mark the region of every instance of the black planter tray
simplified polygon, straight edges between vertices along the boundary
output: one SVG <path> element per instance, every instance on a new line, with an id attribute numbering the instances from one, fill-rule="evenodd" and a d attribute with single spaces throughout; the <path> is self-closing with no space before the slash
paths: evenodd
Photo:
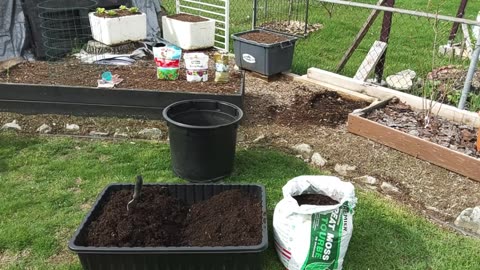
<path id="1" fill-rule="evenodd" d="M 244 89 L 245 85 L 243 72 L 238 92 L 234 94 L 223 94 L 203 93 L 123 89 L 118 88 L 112 89 L 101 89 L 90 87 L 81 87 L 46 85 L 0 83 L 0 111 L 4 111 L 28 114 L 62 114 L 84 116 L 107 116 L 140 118 L 157 119 L 162 119 L 162 110 L 167 106 L 178 101 L 190 99 L 210 99 L 228 102 L 243 108 Z"/>
<path id="2" fill-rule="evenodd" d="M 133 185 L 125 184 L 111 184 L 104 189 L 93 206 L 69 242 L 69 248 L 77 254 L 84 269 L 89 270 L 118 269 L 161 269 L 178 270 L 182 269 L 235 270 L 258 270 L 262 269 L 262 252 L 268 248 L 268 237 L 266 207 L 266 195 L 264 186 L 258 185 L 212 184 L 153 184 L 168 187 L 171 195 L 184 201 L 188 204 L 204 200 L 224 191 L 234 189 L 240 189 L 261 198 L 263 219 L 262 230 L 262 243 L 255 246 L 232 246 L 210 247 L 98 247 L 80 246 L 76 244 L 85 229 L 99 213 L 101 204 L 111 192 L 126 188 L 133 189 Z"/>

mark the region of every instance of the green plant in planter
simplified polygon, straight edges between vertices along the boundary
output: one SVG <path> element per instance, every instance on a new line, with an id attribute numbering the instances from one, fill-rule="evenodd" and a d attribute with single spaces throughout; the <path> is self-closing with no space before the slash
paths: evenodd
<path id="1" fill-rule="evenodd" d="M 107 10 L 107 15 L 112 16 L 117 16 L 118 15 L 116 11 L 114 10 L 109 10 L 108 12 Z"/>
<path id="2" fill-rule="evenodd" d="M 127 6 L 123 5 L 122 5 L 118 8 L 123 11 L 128 10 Z"/>
<path id="3" fill-rule="evenodd" d="M 137 7 L 132 7 L 128 9 L 130 11 L 128 12 L 135 13 L 139 13 L 139 8 Z"/>
<path id="4" fill-rule="evenodd" d="M 106 9 L 104 8 L 98 7 L 96 10 L 96 14 L 100 15 L 106 13 Z"/>

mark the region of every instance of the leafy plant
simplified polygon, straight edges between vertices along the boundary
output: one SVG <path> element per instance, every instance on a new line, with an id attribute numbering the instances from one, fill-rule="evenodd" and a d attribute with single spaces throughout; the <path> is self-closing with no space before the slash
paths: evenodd
<path id="1" fill-rule="evenodd" d="M 139 8 L 137 7 L 132 7 L 128 9 L 130 11 L 128 12 L 135 13 L 139 13 Z"/>
<path id="2" fill-rule="evenodd" d="M 477 112 L 479 112 L 480 110 L 480 94 L 470 93 L 469 98 L 469 107 L 470 111 Z"/>
<path id="3" fill-rule="evenodd" d="M 107 10 L 107 15 L 112 16 L 117 16 L 118 15 L 116 11 L 114 10 L 109 10 L 108 12 Z"/>
<path id="4" fill-rule="evenodd" d="M 103 14 L 107 11 L 106 10 L 105 8 L 98 7 L 96 10 L 96 14 L 100 14 L 98 15 Z"/>
<path id="5" fill-rule="evenodd" d="M 121 10 L 127 10 L 128 9 L 127 6 L 123 5 L 122 5 L 118 8 Z"/>

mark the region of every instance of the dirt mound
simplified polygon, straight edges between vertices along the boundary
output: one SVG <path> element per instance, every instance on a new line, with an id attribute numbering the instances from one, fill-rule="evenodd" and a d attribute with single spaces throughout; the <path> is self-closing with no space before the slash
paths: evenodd
<path id="1" fill-rule="evenodd" d="M 247 246 L 260 244 L 262 237 L 262 209 L 260 201 L 239 190 L 229 190 L 212 197 L 209 200 L 198 203 L 192 206 L 186 221 L 186 227 L 184 233 L 184 245 L 191 246 Z"/>

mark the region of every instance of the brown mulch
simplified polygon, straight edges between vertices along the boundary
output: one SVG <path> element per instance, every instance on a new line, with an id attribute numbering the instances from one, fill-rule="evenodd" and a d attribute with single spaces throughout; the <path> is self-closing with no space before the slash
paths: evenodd
<path id="1" fill-rule="evenodd" d="M 283 42 L 289 40 L 288 38 L 282 35 L 267 32 L 263 31 L 258 31 L 260 32 L 251 32 L 244 34 L 243 33 L 240 37 L 244 39 L 253 41 L 264 44 L 271 44 Z"/>
<path id="2" fill-rule="evenodd" d="M 222 93 L 239 93 L 241 82 L 241 73 L 236 71 L 231 68 L 230 75 L 230 81 L 227 83 L 217 83 L 214 81 L 215 75 L 215 70 L 213 62 L 210 64 L 209 73 L 209 80 L 206 82 L 192 83 L 186 81 L 186 70 L 181 67 L 179 79 L 175 81 L 165 81 L 157 79 L 156 71 L 156 67 L 153 61 L 139 61 L 135 65 L 127 66 L 109 66 L 84 64 L 80 63 L 76 60 L 70 60 L 63 62 L 48 62 L 40 61 L 23 63 L 11 68 L 8 72 L 0 73 L 0 82 L 9 83 L 39 84 L 48 85 L 82 86 L 91 87 L 97 87 L 97 80 L 101 79 L 101 74 L 106 71 L 110 71 L 114 74 L 118 74 L 123 80 L 116 88 L 139 90 L 172 91 L 191 92 Z M 109 91 L 104 89 L 99 89 L 99 91 Z"/>
<path id="3" fill-rule="evenodd" d="M 169 18 L 181 21 L 188 22 L 201 22 L 208 21 L 208 19 L 198 16 L 187 14 L 181 13 L 179 14 L 178 14 L 167 16 Z"/>
<path id="4" fill-rule="evenodd" d="M 425 112 L 414 111 L 410 106 L 403 103 L 397 99 L 393 99 L 386 107 L 375 110 L 366 116 L 366 118 L 387 126 L 418 137 L 473 157 L 480 158 L 480 152 L 476 151 L 477 136 L 476 131 L 473 127 L 456 123 L 440 117 L 434 116 L 430 117 L 429 123 L 426 123 Z"/>

